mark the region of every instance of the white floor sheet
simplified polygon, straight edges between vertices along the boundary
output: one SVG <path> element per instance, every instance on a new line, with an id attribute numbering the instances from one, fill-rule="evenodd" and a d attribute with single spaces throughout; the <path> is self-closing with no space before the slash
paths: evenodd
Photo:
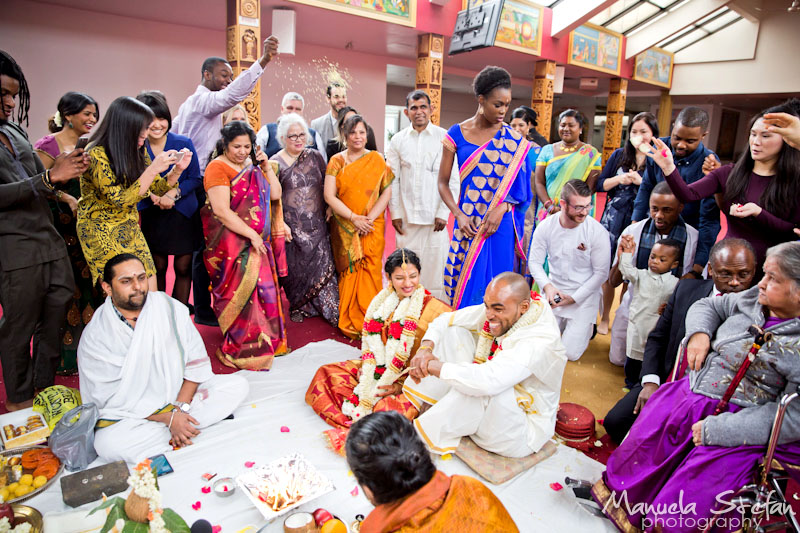
<path id="1" fill-rule="evenodd" d="M 322 506 L 349 524 L 357 514 L 368 514 L 372 507 L 359 489 L 357 496 L 350 494 L 357 485 L 343 458 L 326 447 L 322 432 L 330 428 L 304 401 L 305 391 L 316 369 L 322 364 L 359 357 L 358 349 L 332 340 L 309 344 L 285 357 L 276 358 L 270 372 L 240 372 L 250 383 L 250 393 L 245 403 L 235 411 L 235 419 L 224 421 L 204 431 L 190 447 L 166 454 L 175 472 L 159 478 L 164 507 L 172 508 L 190 524 L 201 518 L 221 527 L 221 533 L 254 532 L 266 522 L 244 494 L 239 491 L 227 498 L 200 492 L 207 484 L 200 478 L 205 471 L 233 477 L 246 469 L 245 462 L 262 464 L 294 452 L 300 452 L 335 484 L 336 491 L 301 506 L 297 510 L 310 511 Z M 599 479 L 603 465 L 568 447 L 559 444 L 557 453 L 532 469 L 500 486 L 484 482 L 501 499 L 522 532 L 555 531 L 603 532 L 615 530 L 608 521 L 591 515 L 580 506 L 568 488 L 557 492 L 548 486 L 553 482 L 564 483 L 565 476 L 595 480 Z M 62 501 L 60 483 L 56 482 L 44 493 L 26 502 L 46 515 L 72 511 Z M 457 458 L 447 460 L 435 457 L 437 468 L 448 474 L 479 476 Z M 265 532 L 283 532 L 283 516 L 266 527 Z M 290 431 L 282 434 L 281 426 L 289 427 Z M 87 512 L 97 504 L 86 504 Z M 198 511 L 191 506 L 200 501 Z"/>

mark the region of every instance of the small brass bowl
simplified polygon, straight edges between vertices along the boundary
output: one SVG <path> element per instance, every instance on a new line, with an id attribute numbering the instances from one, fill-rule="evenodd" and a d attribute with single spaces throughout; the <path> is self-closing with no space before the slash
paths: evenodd
<path id="1" fill-rule="evenodd" d="M 15 516 L 15 525 L 26 523 L 30 524 L 32 533 L 43 533 L 43 518 L 41 513 L 36 509 L 29 506 L 18 504 L 12 504 L 12 508 Z"/>

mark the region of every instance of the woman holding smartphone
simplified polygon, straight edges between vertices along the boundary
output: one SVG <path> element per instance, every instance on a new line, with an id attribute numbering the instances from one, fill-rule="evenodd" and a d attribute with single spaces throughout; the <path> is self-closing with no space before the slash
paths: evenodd
<path id="1" fill-rule="evenodd" d="M 138 223 L 137 203 L 152 193 L 162 195 L 178 185 L 178 178 L 193 159 L 190 151 L 185 148 L 180 152 L 184 154 L 178 163 L 178 150 L 166 150 L 151 160 L 144 147 L 149 128 L 155 117 L 149 107 L 131 97 L 119 97 L 111 104 L 105 117 L 92 136 L 88 149 L 90 160 L 89 168 L 81 177 L 81 196 L 78 207 L 77 232 L 89 269 L 93 283 L 100 282 L 106 261 L 121 253 L 132 253 L 142 261 L 149 279 L 149 291 L 157 290 L 155 265 Z M 159 175 L 171 166 L 172 170 L 164 178 Z"/>
<path id="2" fill-rule="evenodd" d="M 197 158 L 192 158 L 189 164 L 179 177 L 178 187 L 169 190 L 162 195 L 152 193 L 138 204 L 141 217 L 141 229 L 154 260 L 158 291 L 165 291 L 169 256 L 174 256 L 173 265 L 175 280 L 172 296 L 188 306 L 188 302 L 192 279 L 191 274 L 192 252 L 203 244 L 202 224 L 199 217 L 199 202 L 195 190 L 202 185 L 202 176 Z M 172 124 L 170 111 L 164 95 L 159 91 L 145 91 L 135 98 L 149 107 L 156 117 L 150 126 L 144 147 L 151 161 L 165 151 L 186 149 L 193 153 L 196 149 L 189 138 L 169 132 Z M 164 170 L 160 177 L 168 176 Z"/>
<path id="3" fill-rule="evenodd" d="M 80 180 L 74 179 L 55 186 L 55 198 L 48 201 L 53 217 L 53 224 L 65 241 L 76 287 L 73 297 L 68 306 L 61 337 L 61 362 L 57 371 L 59 375 L 77 375 L 77 350 L 83 329 L 93 315 L 95 308 L 103 302 L 89 276 L 86 262 L 76 233 L 76 215 L 80 193 Z M 59 154 L 71 152 L 83 143 L 99 119 L 99 107 L 92 97 L 83 93 L 70 91 L 64 94 L 59 100 L 56 113 L 48 120 L 48 128 L 51 133 L 40 139 L 33 145 L 45 169 L 51 168 Z"/>

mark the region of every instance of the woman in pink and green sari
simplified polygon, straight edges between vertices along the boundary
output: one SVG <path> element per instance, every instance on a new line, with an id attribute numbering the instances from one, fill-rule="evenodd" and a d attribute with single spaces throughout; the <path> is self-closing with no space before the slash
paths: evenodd
<path id="1" fill-rule="evenodd" d="M 569 109 L 560 114 L 558 127 L 560 142 L 544 146 L 540 152 L 536 162 L 535 179 L 535 191 L 538 202 L 535 220 L 540 221 L 550 214 L 558 212 L 562 186 L 571 179 L 579 179 L 586 182 L 592 191 L 596 189 L 596 184 L 601 168 L 601 154 L 596 148 L 579 140 L 586 120 L 577 110 Z"/>
<path id="2" fill-rule="evenodd" d="M 511 81 L 509 73 L 502 68 L 489 66 L 483 69 L 473 81 L 473 89 L 479 104 L 477 113 L 471 118 L 450 128 L 443 142 L 444 147 L 439 174 L 439 191 L 442 199 L 456 218 L 455 226 L 444 274 L 445 291 L 453 310 L 482 303 L 485 289 L 491 279 L 499 273 L 519 270 L 524 258 L 521 245 L 524 228 L 524 217 L 532 196 L 529 178 L 531 170 L 527 166 L 527 154 L 531 147 L 529 142 L 502 121 L 511 101 Z M 461 181 L 459 199 L 454 199 L 448 187 L 450 172 L 457 158 Z"/>
<path id="3" fill-rule="evenodd" d="M 285 330 L 285 321 L 278 285 L 278 275 L 286 275 L 286 259 L 283 250 L 283 224 L 280 206 L 281 186 L 271 169 L 265 164 L 267 178 L 251 161 L 267 162 L 266 155 L 258 150 L 254 152 L 255 133 L 244 121 L 234 121 L 222 128 L 213 159 L 206 167 L 204 184 L 209 199 L 201 212 L 206 245 L 203 256 L 211 281 L 215 312 L 225 340 L 215 355 L 224 364 L 232 368 L 255 370 L 269 369 L 274 356 L 288 353 Z"/>

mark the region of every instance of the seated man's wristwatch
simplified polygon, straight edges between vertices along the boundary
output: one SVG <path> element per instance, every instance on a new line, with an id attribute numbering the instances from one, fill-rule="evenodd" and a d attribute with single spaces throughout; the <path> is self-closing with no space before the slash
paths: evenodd
<path id="1" fill-rule="evenodd" d="M 188 414 L 190 410 L 191 406 L 189 403 L 184 403 L 177 404 L 177 408 L 181 413 Z"/>

